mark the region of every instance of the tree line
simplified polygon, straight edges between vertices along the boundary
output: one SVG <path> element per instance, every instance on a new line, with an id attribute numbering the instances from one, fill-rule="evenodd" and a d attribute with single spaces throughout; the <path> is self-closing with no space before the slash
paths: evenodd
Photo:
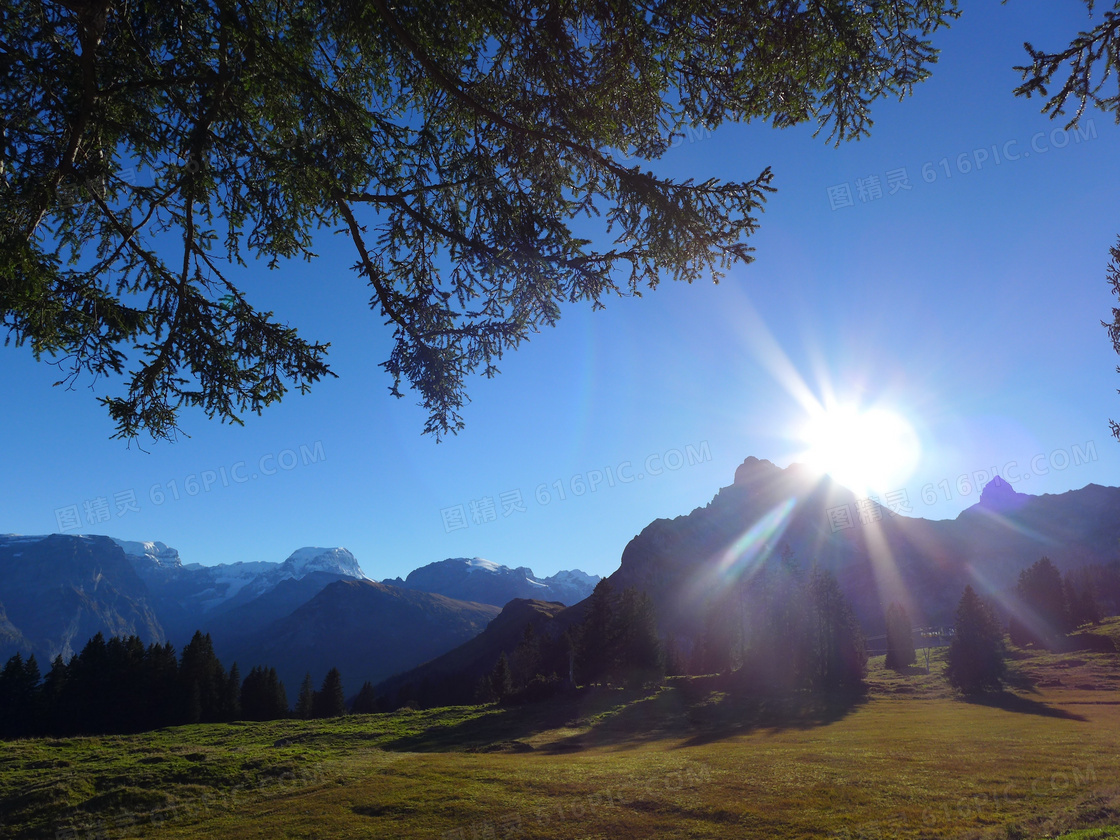
<path id="1" fill-rule="evenodd" d="M 1001 690 L 1006 673 L 1006 650 L 1003 625 L 998 617 L 1001 612 L 1007 612 L 1007 634 L 1012 644 L 1021 647 L 1031 646 L 1053 650 L 1065 648 L 1070 633 L 1087 624 L 1100 623 L 1101 611 L 1094 591 L 1098 581 L 1110 581 L 1109 567 L 1090 566 L 1062 575 L 1049 558 L 1044 557 L 1021 572 L 1013 596 L 1003 610 L 984 600 L 968 585 L 958 605 L 953 637 L 947 653 L 946 676 L 952 686 L 966 694 Z"/>
<path id="2" fill-rule="evenodd" d="M 815 565 L 806 573 L 787 546 L 776 564 L 768 565 L 726 590 L 707 607 L 701 641 L 688 652 L 675 648 L 677 660 L 672 669 L 679 673 L 736 673 L 740 686 L 761 693 L 793 691 L 831 692 L 855 689 L 863 685 L 867 659 L 863 631 L 834 574 Z"/>
<path id="3" fill-rule="evenodd" d="M 9 659 L 0 672 L 0 738 L 134 733 L 174 725 L 242 720 L 271 720 L 292 716 L 284 686 L 274 667 L 254 666 L 243 680 L 236 662 L 227 672 L 215 653 L 210 635 L 197 632 L 178 657 L 171 643 L 144 645 L 138 636 L 104 638 L 99 632 L 68 662 L 58 655 L 44 677 L 34 656 L 24 659 L 19 653 Z M 333 667 L 316 692 L 308 675 L 301 689 L 293 716 L 303 718 L 328 717 L 346 713 L 341 676 Z M 363 689 L 368 697 L 373 691 L 367 682 Z"/>

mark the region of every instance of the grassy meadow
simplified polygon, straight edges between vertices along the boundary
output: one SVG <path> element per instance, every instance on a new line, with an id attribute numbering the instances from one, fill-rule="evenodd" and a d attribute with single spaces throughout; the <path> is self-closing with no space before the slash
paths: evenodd
<path id="1" fill-rule="evenodd" d="M 550 840 L 627 840 L 639 838 L 1074 838 L 1120 837 L 1120 766 L 1120 657 L 1099 651 L 1101 636 L 1120 639 L 1120 619 L 1111 619 L 1080 639 L 1085 650 L 1060 654 L 1013 651 L 1009 691 L 981 703 L 955 699 L 940 674 L 944 659 L 935 651 L 928 676 L 922 666 L 903 676 L 882 669 L 882 656 L 871 661 L 867 695 L 831 705 L 745 697 L 724 689 L 719 678 L 675 678 L 655 690 L 586 692 L 544 704 L 519 707 L 460 707 L 308 722 L 296 721 L 179 727 L 133 736 L 15 741 L 0 745 L 0 837 L 99 838 L 269 838 L 546 838 Z"/>

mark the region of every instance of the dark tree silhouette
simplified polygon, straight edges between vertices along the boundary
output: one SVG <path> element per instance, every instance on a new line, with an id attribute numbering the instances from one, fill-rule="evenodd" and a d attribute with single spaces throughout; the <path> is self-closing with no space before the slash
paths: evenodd
<path id="1" fill-rule="evenodd" d="M 1012 616 L 1009 624 L 1010 636 L 1013 643 L 1019 646 L 1032 644 L 1053 649 L 1059 645 L 1070 627 L 1070 614 L 1067 599 L 1067 589 L 1058 570 L 1046 556 L 1020 573 L 1016 591 L 1018 614 Z"/>
<path id="2" fill-rule="evenodd" d="M 307 720 L 312 718 L 314 714 L 315 691 L 311 678 L 310 673 L 307 673 L 301 685 L 294 712 L 296 718 Z"/>
<path id="3" fill-rule="evenodd" d="M 500 702 L 511 694 L 513 690 L 513 684 L 512 677 L 507 656 L 504 651 L 500 655 L 489 677 L 489 687 L 491 696 L 494 701 Z"/>
<path id="4" fill-rule="evenodd" d="M 887 651 L 885 661 L 885 667 L 899 672 L 916 662 L 916 654 L 913 641 L 913 629 L 908 614 L 903 606 L 897 603 L 892 603 L 886 612 L 886 623 Z"/>
<path id="5" fill-rule="evenodd" d="M 313 703 L 313 716 L 317 718 L 327 718 L 343 716 L 347 713 L 346 705 L 341 676 L 337 668 L 332 667 L 325 676 L 319 691 L 315 693 Z"/>
<path id="6" fill-rule="evenodd" d="M 351 706 L 351 712 L 354 714 L 369 714 L 379 712 L 379 707 L 377 697 L 373 686 L 371 682 L 365 681 L 355 698 Z"/>
<path id="7" fill-rule="evenodd" d="M 988 690 L 997 690 L 1001 687 L 1006 668 L 1002 634 L 990 608 L 980 599 L 971 586 L 967 586 L 958 605 L 953 638 L 950 643 L 947 655 L 946 677 L 952 686 L 965 694 L 975 694 Z"/>

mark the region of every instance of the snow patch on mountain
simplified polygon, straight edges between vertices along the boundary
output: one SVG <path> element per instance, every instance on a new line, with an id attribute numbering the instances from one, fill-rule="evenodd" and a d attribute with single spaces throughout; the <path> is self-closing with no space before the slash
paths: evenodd
<path id="1" fill-rule="evenodd" d="M 404 579 L 399 578 L 387 579 L 383 583 L 402 588 L 442 595 L 460 600 L 503 606 L 514 598 L 528 598 L 572 604 L 579 602 L 590 594 L 599 578 L 577 570 L 559 572 L 551 578 L 539 578 L 529 567 L 512 568 L 483 558 L 465 558 L 461 557 L 435 562 L 414 570 Z"/>
<path id="2" fill-rule="evenodd" d="M 111 538 L 124 552 L 132 561 L 135 567 L 137 560 L 146 565 L 153 565 L 160 568 L 181 568 L 182 564 L 177 550 L 157 541 L 133 541 Z"/>
<path id="3" fill-rule="evenodd" d="M 499 572 L 503 567 L 498 564 L 483 558 L 453 558 L 453 562 L 460 562 L 466 565 L 469 573 L 481 570 L 489 572 Z"/>
<path id="4" fill-rule="evenodd" d="M 339 547 L 332 548 L 305 547 L 294 551 L 278 570 L 286 577 L 301 578 L 312 572 L 326 571 L 358 579 L 367 579 L 355 557 L 347 549 Z"/>

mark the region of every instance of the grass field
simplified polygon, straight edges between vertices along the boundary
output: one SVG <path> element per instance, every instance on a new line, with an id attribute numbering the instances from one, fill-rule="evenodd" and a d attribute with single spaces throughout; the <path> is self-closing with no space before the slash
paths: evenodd
<path id="1" fill-rule="evenodd" d="M 22 741 L 0 745 L 0 837 L 115 838 L 481 838 L 524 837 L 572 840 L 650 838 L 1068 838 L 1074 840 L 1119 837 L 1120 783 L 1120 661 L 1115 653 L 1084 651 L 1062 654 L 1015 652 L 1010 692 L 981 704 L 954 699 L 941 677 L 942 659 L 934 655 L 930 673 L 894 674 L 873 658 L 867 696 L 828 707 L 737 697 L 712 678 L 674 679 L 655 691 L 585 693 L 553 703 L 514 708 L 466 707 L 310 722 L 293 721 L 182 727 L 137 736 Z M 1112 619 L 1093 633 L 1120 639 L 1120 619 Z"/>

